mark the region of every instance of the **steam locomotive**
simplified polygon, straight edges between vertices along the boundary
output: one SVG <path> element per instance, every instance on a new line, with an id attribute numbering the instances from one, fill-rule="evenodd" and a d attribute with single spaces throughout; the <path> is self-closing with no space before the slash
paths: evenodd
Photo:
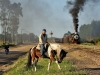
<path id="1" fill-rule="evenodd" d="M 80 38 L 79 34 L 75 33 L 73 33 L 72 38 L 72 43 L 80 44 Z"/>
<path id="2" fill-rule="evenodd" d="M 59 43 L 71 43 L 76 44 L 80 44 L 80 38 L 79 34 L 72 33 L 72 34 L 66 36 L 62 38 L 54 38 L 54 42 Z"/>

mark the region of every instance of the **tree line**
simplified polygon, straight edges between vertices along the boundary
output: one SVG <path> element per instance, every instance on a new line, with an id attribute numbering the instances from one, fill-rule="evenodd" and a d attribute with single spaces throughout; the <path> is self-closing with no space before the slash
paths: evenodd
<path id="1" fill-rule="evenodd" d="M 3 41 L 3 43 L 9 42 L 10 43 L 15 43 L 15 42 L 19 43 L 23 43 L 27 41 L 28 42 L 33 42 L 37 41 L 37 37 L 34 33 L 30 33 L 28 34 L 24 33 L 18 34 L 19 23 L 20 23 L 19 21 L 19 17 L 23 17 L 22 6 L 21 8 L 21 3 L 11 3 L 10 0 L 0 0 L 0 26 L 2 30 L 1 31 L 0 37 L 0 41 Z"/>
<path id="2" fill-rule="evenodd" d="M 28 33 L 19 34 L 15 35 L 15 39 L 14 37 L 13 42 L 12 41 L 11 34 L 7 33 L 6 40 L 7 45 L 8 44 L 12 44 L 10 43 L 15 44 L 28 44 L 37 43 L 38 41 L 38 36 L 33 33 L 30 33 L 26 34 Z M 1 41 L 3 45 L 4 42 L 4 35 L 2 34 L 0 34 L 0 43 Z"/>
<path id="3" fill-rule="evenodd" d="M 100 36 L 100 21 L 96 21 L 94 20 L 90 23 L 92 24 L 87 24 L 81 25 L 79 35 L 80 33 L 80 36 L 82 40 L 86 40 L 90 41 L 95 39 L 96 38 Z"/>

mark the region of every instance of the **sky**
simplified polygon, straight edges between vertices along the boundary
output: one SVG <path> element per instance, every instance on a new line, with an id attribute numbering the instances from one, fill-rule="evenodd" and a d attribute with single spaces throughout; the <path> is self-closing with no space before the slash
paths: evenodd
<path id="1" fill-rule="evenodd" d="M 53 33 L 53 37 L 57 37 L 62 38 L 64 34 L 65 33 L 69 31 L 74 32 L 74 27 L 71 14 L 69 12 L 69 8 L 66 8 L 66 10 L 64 10 L 64 6 L 66 5 L 66 1 L 68 0 L 10 0 L 13 4 L 14 2 L 18 3 L 20 2 L 23 9 L 22 12 L 23 10 L 23 17 L 20 17 L 20 21 L 18 33 L 19 32 L 20 34 L 21 30 L 22 29 L 26 29 L 24 30 L 35 34 L 39 36 L 40 32 L 41 34 L 42 29 L 44 29 L 44 27 L 47 31 L 48 36 L 50 36 L 50 32 L 52 31 Z M 90 22 L 93 20 L 100 20 L 100 5 L 99 7 L 100 3 L 100 0 L 99 1 L 99 2 L 95 3 L 94 1 L 94 3 L 90 1 L 89 3 L 88 1 L 84 7 L 84 11 L 80 12 L 79 15 L 79 27 L 84 24 L 92 23 Z"/>

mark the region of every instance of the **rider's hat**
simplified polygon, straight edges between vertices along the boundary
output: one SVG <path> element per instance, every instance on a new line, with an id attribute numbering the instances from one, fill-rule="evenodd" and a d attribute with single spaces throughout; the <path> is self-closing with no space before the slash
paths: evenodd
<path id="1" fill-rule="evenodd" d="M 44 31 L 46 32 L 46 29 L 41 30 Z"/>

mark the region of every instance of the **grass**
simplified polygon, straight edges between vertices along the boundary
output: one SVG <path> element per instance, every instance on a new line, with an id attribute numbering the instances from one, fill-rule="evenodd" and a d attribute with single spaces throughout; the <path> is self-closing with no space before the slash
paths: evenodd
<path id="1" fill-rule="evenodd" d="M 91 43 L 82 43 L 82 45 L 93 46 L 95 44 Z"/>
<path id="2" fill-rule="evenodd" d="M 76 68 L 73 67 L 71 62 L 70 62 L 66 60 L 65 60 L 60 64 L 62 69 L 63 70 L 59 70 L 55 62 L 52 63 L 50 67 L 50 71 L 48 73 L 47 68 L 47 67 L 49 60 L 47 59 L 40 59 L 37 66 L 37 71 L 36 73 L 33 69 L 32 71 L 32 66 L 30 69 L 26 68 L 27 59 L 27 55 L 23 56 L 16 61 L 15 62 L 11 67 L 13 67 L 8 71 L 3 74 L 4 75 L 88 75 L 83 71 L 77 71 Z"/>
<path id="3" fill-rule="evenodd" d="M 100 46 L 100 42 L 99 42 L 95 45 Z"/>
<path id="4" fill-rule="evenodd" d="M 0 41 L 0 48 L 2 46 L 3 42 L 4 41 Z"/>

